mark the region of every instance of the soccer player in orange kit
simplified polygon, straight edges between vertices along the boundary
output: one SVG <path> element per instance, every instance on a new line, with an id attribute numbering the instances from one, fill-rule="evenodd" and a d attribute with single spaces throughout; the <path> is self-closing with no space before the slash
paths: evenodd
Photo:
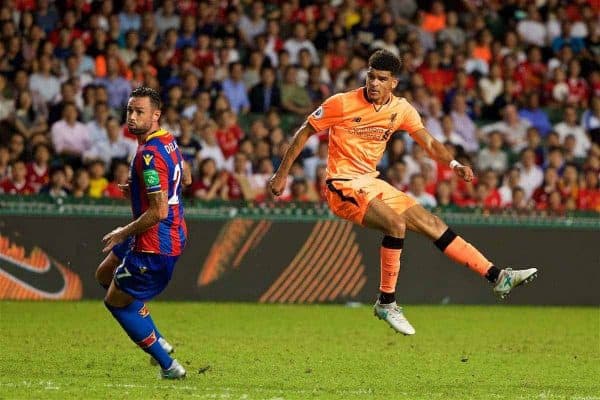
<path id="1" fill-rule="evenodd" d="M 433 138 L 424 127 L 419 115 L 406 99 L 394 96 L 392 92 L 398 82 L 397 78 L 401 65 L 400 59 L 389 51 L 379 50 L 370 56 L 365 87 L 332 96 L 313 112 L 296 132 L 280 166 L 269 182 L 272 193 L 279 196 L 285 188 L 288 173 L 293 163 L 303 148 L 309 136 L 320 131 L 329 129 L 329 152 L 327 166 L 327 201 L 330 208 L 336 215 L 359 225 L 379 230 L 385 234 L 380 250 L 381 268 L 380 295 L 374 306 L 374 316 L 386 321 L 395 331 L 411 336 L 415 331 L 404 315 L 401 307 L 396 304 L 395 291 L 400 265 L 400 258 L 407 229 L 424 234 L 433 240 L 435 245 L 451 259 L 466 266 L 493 283 L 493 292 L 502 299 L 514 288 L 537 277 L 537 268 L 518 270 L 498 268 L 473 246 L 455 233 L 439 218 L 428 211 L 407 195 L 377 177 L 376 166 L 385 150 L 387 142 L 393 133 L 400 130 L 405 131 L 435 160 L 450 166 L 457 175 L 466 181 L 471 181 L 474 175 L 472 169 L 456 161 L 440 142 Z"/>

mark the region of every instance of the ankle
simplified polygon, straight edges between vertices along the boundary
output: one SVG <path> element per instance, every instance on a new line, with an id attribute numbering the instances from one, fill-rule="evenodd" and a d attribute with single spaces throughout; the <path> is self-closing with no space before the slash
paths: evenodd
<path id="1" fill-rule="evenodd" d="M 491 266 L 488 270 L 485 275 L 485 278 L 492 283 L 495 283 L 497 280 L 501 270 L 498 268 L 494 266 Z"/>
<path id="2" fill-rule="evenodd" d="M 395 296 L 395 292 L 390 293 L 380 292 L 379 296 L 379 300 L 380 304 L 390 304 L 395 302 L 396 301 Z"/>

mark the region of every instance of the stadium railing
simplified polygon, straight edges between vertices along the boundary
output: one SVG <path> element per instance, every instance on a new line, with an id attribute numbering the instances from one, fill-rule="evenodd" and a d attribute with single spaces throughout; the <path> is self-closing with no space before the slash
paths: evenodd
<path id="1" fill-rule="evenodd" d="M 324 203 L 276 203 L 226 202 L 222 201 L 208 202 L 193 200 L 186 200 L 186 219 L 224 220 L 235 218 L 261 219 L 312 222 L 318 220 L 337 218 Z M 510 226 L 600 230 L 600 213 L 578 211 L 570 212 L 560 216 L 553 216 L 537 213 L 523 215 L 517 214 L 510 210 L 501 210 L 493 212 L 479 208 L 461 208 L 450 207 L 431 209 L 434 213 L 442 218 L 449 224 L 476 226 Z M 131 217 L 131 210 L 127 201 L 111 199 L 97 199 L 53 198 L 46 196 L 24 196 L 0 195 L 0 215 L 84 216 L 95 217 L 109 216 L 114 217 Z"/>

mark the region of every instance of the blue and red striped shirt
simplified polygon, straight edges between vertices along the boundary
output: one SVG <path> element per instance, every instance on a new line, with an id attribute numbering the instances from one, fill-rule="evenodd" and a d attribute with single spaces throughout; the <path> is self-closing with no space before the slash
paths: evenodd
<path id="1" fill-rule="evenodd" d="M 135 236 L 134 251 L 153 253 L 172 256 L 180 255 L 186 243 L 187 229 L 184 218 L 184 210 L 181 197 L 181 180 L 183 172 L 183 158 L 179 150 L 174 136 L 165 130 L 160 129 L 147 137 L 145 143 L 140 144 L 131 165 L 130 172 L 130 190 L 133 216 L 135 220 L 149 208 L 148 195 L 162 190 L 168 195 L 168 216 L 146 231 Z"/>

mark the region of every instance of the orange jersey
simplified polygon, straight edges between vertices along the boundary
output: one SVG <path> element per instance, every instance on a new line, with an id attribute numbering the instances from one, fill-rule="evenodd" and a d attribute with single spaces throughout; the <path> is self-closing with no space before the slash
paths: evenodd
<path id="1" fill-rule="evenodd" d="M 327 178 L 351 178 L 366 174 L 377 175 L 376 167 L 386 149 L 387 142 L 394 132 L 401 130 L 406 131 L 410 134 L 424 128 L 421 118 L 415 109 L 406 99 L 393 96 L 389 102 L 381 106 L 377 112 L 376 106 L 368 101 L 366 95 L 366 88 L 360 88 L 352 91 L 335 95 L 329 98 L 315 111 L 307 118 L 308 122 L 317 132 L 329 129 L 329 150 L 327 166 Z"/>

